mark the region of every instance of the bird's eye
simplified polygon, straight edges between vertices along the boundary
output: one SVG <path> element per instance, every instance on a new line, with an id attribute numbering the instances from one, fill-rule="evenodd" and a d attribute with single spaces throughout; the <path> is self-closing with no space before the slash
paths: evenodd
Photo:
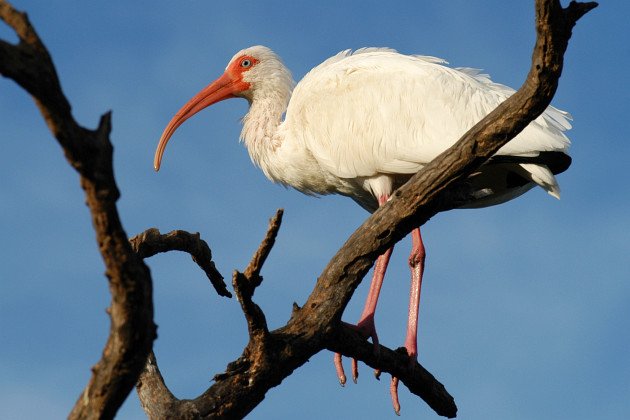
<path id="1" fill-rule="evenodd" d="M 241 62 L 241 67 L 246 68 L 250 67 L 252 63 L 250 59 L 243 59 Z"/>

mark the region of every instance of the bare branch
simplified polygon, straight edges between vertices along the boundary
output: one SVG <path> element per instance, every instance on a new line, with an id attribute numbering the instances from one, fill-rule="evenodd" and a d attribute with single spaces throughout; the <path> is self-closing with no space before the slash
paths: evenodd
<path id="1" fill-rule="evenodd" d="M 136 388 L 142 407 L 149 419 L 179 418 L 171 416 L 173 412 L 178 410 L 178 406 L 182 403 L 170 392 L 165 383 L 157 364 L 154 353 L 152 351 L 148 357 L 146 365 L 136 385 Z"/>
<path id="2" fill-rule="evenodd" d="M 16 46 L 0 40 L 0 74 L 12 79 L 32 95 L 51 131 L 62 147 L 68 161 L 81 175 L 80 183 L 86 194 L 86 201 L 90 210 L 99 248 L 105 264 L 112 300 L 109 312 L 111 319 L 110 333 L 100 361 L 92 368 L 93 375 L 70 414 L 70 418 L 113 418 L 133 387 L 144 365 L 155 335 L 153 319 L 152 288 L 149 270 L 132 250 L 118 216 L 116 205 L 119 194 L 114 178 L 112 160 L 112 146 L 109 140 L 111 125 L 111 116 L 108 112 L 102 117 L 97 130 L 88 130 L 78 125 L 71 115 L 69 103 L 63 93 L 51 58 L 25 14 L 15 10 L 6 0 L 0 0 L 0 18 L 14 30 L 21 40 Z"/>
<path id="3" fill-rule="evenodd" d="M 326 348 L 330 351 L 360 360 L 372 368 L 389 372 L 403 382 L 413 394 L 417 395 L 425 401 L 439 415 L 451 418 L 456 416 L 457 409 L 453 398 L 436 378 L 415 360 L 410 359 L 404 347 L 395 350 L 379 345 L 376 351 L 373 344 L 369 342 L 355 329 L 341 322 L 337 331 L 331 334 Z"/>
<path id="4" fill-rule="evenodd" d="M 244 273 L 235 271 L 233 277 L 233 286 L 237 297 L 247 321 L 250 341 L 244 352 L 244 356 L 229 365 L 226 373 L 215 375 L 215 380 L 225 382 L 231 377 L 230 372 L 240 372 L 254 366 L 267 366 L 271 363 L 269 355 L 276 354 L 269 339 L 269 334 L 264 313 L 252 300 L 255 289 L 262 281 L 260 274 L 263 265 L 273 246 L 282 221 L 283 210 L 279 209 L 271 220 L 265 237 L 257 250 L 254 254 Z M 152 353 L 137 385 L 137 392 L 147 415 L 152 419 L 185 417 L 190 418 L 200 418 L 205 416 L 203 408 L 199 408 L 199 401 L 206 402 L 210 390 L 196 400 L 179 400 L 169 391 L 159 370 L 155 357 Z M 134 247 L 142 257 L 149 256 L 161 251 L 167 251 L 163 238 L 159 238 L 159 232 L 155 229 L 150 229 L 132 240 Z M 263 390 L 261 397 L 265 395 Z"/>
<path id="5" fill-rule="evenodd" d="M 264 314 L 258 305 L 253 302 L 252 298 L 256 288 L 261 284 L 262 280 L 260 273 L 261 269 L 273 246 L 282 221 L 283 210 L 279 209 L 270 221 L 268 230 L 264 239 L 253 256 L 244 273 L 235 271 L 233 277 L 233 286 L 242 309 L 248 324 L 248 329 L 251 341 L 260 341 L 259 346 L 265 346 L 264 341 L 268 334 L 268 330 Z"/>
<path id="6" fill-rule="evenodd" d="M 172 251 L 182 251 L 190 254 L 193 260 L 203 270 L 217 292 L 220 296 L 233 297 L 227 289 L 223 276 L 220 274 L 212 260 L 212 253 L 207 243 L 201 239 L 199 233 L 191 233 L 181 230 L 175 230 L 163 235 L 158 229 L 152 228 L 130 239 L 133 250 L 143 259 L 153 256 L 158 253 L 162 253 Z"/>
<path id="7" fill-rule="evenodd" d="M 264 314 L 258 305 L 253 302 L 252 297 L 253 289 L 251 285 L 250 279 L 243 274 L 235 270 L 233 274 L 233 282 L 232 282 L 236 295 L 246 319 L 248 326 L 248 330 L 251 340 L 258 339 L 268 334 L 268 328 Z"/>
<path id="8" fill-rule="evenodd" d="M 278 209 L 275 215 L 270 221 L 267 233 L 263 241 L 254 255 L 244 273 L 246 277 L 250 279 L 250 281 L 254 282 L 253 288 L 258 286 L 262 280 L 260 277 L 260 272 L 264 263 L 270 252 L 275 242 L 276 237 L 282 221 L 283 209 Z"/>

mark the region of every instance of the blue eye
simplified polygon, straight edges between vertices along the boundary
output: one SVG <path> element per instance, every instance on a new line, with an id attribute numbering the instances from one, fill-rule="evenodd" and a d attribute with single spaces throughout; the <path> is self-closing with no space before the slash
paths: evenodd
<path id="1" fill-rule="evenodd" d="M 246 68 L 251 66 L 252 63 L 251 60 L 247 59 L 244 59 L 241 63 L 241 67 L 242 67 Z"/>

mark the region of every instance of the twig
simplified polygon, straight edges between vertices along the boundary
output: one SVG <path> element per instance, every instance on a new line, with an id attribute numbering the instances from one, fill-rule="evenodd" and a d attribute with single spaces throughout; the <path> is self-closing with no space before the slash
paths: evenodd
<path id="1" fill-rule="evenodd" d="M 278 209 L 276 213 L 269 223 L 269 228 L 263 241 L 253 256 L 244 273 L 244 274 L 253 284 L 253 288 L 257 287 L 263 279 L 260 276 L 260 272 L 264 263 L 270 252 L 275 242 L 276 237 L 282 221 L 283 209 Z"/>
<path id="2" fill-rule="evenodd" d="M 220 274 L 212 260 L 212 253 L 207 243 L 201 239 L 199 233 L 191 233 L 181 230 L 175 230 L 163 235 L 158 229 L 151 228 L 131 238 L 130 242 L 135 252 L 143 259 L 151 257 L 158 253 L 173 251 L 181 251 L 190 254 L 194 262 L 203 270 L 217 292 L 220 296 L 233 297 L 227 289 L 223 276 Z"/>
<path id="3" fill-rule="evenodd" d="M 249 334 L 252 340 L 263 340 L 268 334 L 268 330 L 264 314 L 260 307 L 253 302 L 252 298 L 256 288 L 262 283 L 261 269 L 272 248 L 275 243 L 275 239 L 281 224 L 283 214 L 283 210 L 279 209 L 271 220 L 265 237 L 257 250 L 254 254 L 244 273 L 235 271 L 233 277 L 233 286 L 237 297 L 247 321 Z M 259 345 L 266 345 L 262 341 Z"/>

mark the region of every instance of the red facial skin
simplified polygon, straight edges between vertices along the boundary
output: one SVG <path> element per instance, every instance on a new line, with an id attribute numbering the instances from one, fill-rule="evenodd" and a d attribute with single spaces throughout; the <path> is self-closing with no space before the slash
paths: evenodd
<path id="1" fill-rule="evenodd" d="M 226 99 L 238 97 L 240 93 L 250 90 L 251 84 L 243 80 L 244 74 L 252 68 L 260 61 L 255 58 L 247 55 L 244 55 L 233 61 L 228 67 L 223 75 L 203 89 L 185 104 L 175 115 L 168 124 L 163 132 L 156 150 L 154 161 L 154 168 L 157 172 L 160 167 L 163 154 L 169 140 L 177 128 L 181 125 L 188 119 L 203 109 L 213 104 Z"/>

